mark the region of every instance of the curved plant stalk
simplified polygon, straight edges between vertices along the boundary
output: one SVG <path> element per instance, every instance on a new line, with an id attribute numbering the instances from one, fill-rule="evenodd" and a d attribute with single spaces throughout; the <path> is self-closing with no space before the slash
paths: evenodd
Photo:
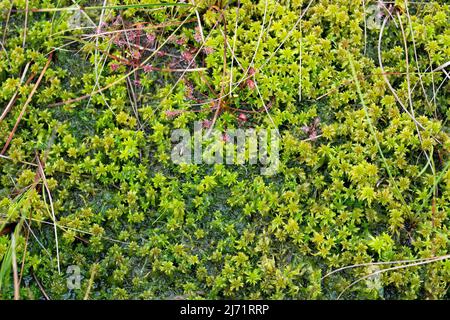
<path id="1" fill-rule="evenodd" d="M 125 5 L 93 6 L 78 6 L 78 5 L 70 7 L 56 8 L 30 8 L 23 10 L 12 10 L 12 12 L 29 12 L 38 13 L 59 12 L 63 12 L 76 11 L 80 10 L 83 11 L 100 10 L 109 9 L 114 10 L 137 9 L 157 8 L 172 7 L 190 7 L 193 5 L 186 3 L 152 3 L 154 4 L 148 3 L 150 4 L 139 4 Z"/>
<path id="2" fill-rule="evenodd" d="M 276 54 L 281 48 L 287 40 L 291 36 L 295 29 L 297 27 L 301 20 L 307 12 L 314 0 L 310 0 L 308 4 L 301 14 L 299 18 L 294 25 L 280 43 L 278 47 L 274 51 L 260 66 L 259 70 L 262 70 Z M 251 74 L 244 77 L 240 80 L 236 82 L 232 90 L 225 93 L 222 96 L 211 99 L 201 103 L 191 104 L 189 106 L 197 106 L 210 104 L 215 103 L 221 99 L 231 96 L 232 93 L 238 89 L 240 84 L 255 76 Z"/>
<path id="3" fill-rule="evenodd" d="M 98 268 L 98 264 L 93 264 L 91 270 L 91 274 L 89 279 L 88 284 L 83 300 L 88 300 L 89 298 L 90 293 L 92 288 L 92 286 L 94 282 L 95 276 L 97 272 Z"/>
<path id="4" fill-rule="evenodd" d="M 6 151 L 15 133 L 28 105 L 31 101 L 46 71 L 49 66 L 53 56 L 53 51 L 52 51 L 49 56 L 46 64 L 41 72 L 41 73 L 35 84 L 32 89 L 26 101 L 23 106 L 21 111 L 11 132 L 3 148 L 0 153 L 0 155 L 3 155 Z"/>
<path id="5" fill-rule="evenodd" d="M 406 74 L 408 94 L 408 101 L 410 108 L 411 115 L 415 118 L 415 114 L 413 106 L 410 76 L 409 68 L 410 68 L 409 62 L 409 58 L 407 42 L 406 35 L 404 31 L 403 26 L 399 12 L 397 12 L 397 17 L 399 21 L 399 24 L 403 38 L 405 55 L 406 70 Z M 419 140 L 422 146 L 423 142 L 422 135 L 416 122 L 415 121 L 415 125 Z M 435 173 L 435 169 L 433 165 L 432 167 L 429 155 L 425 152 L 425 155 L 427 159 L 427 163 L 430 163 L 430 167 L 434 177 Z M 419 74 L 419 78 L 420 76 L 420 69 L 418 73 Z M 422 83 L 421 78 L 420 78 L 420 82 Z M 414 47 L 414 52 L 415 50 L 415 45 Z"/>

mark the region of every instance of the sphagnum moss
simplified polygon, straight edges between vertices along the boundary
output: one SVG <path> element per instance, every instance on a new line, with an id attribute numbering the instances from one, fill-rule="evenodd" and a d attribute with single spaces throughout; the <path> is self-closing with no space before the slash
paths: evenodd
<path id="1" fill-rule="evenodd" d="M 388 2 L 385 9 L 345 0 L 296 1 L 248 0 L 225 2 L 199 1 L 196 8 L 160 0 L 157 11 L 129 0 L 100 7 L 88 0 L 78 3 L 88 9 L 82 14 L 67 1 L 59 1 L 58 8 L 47 1 L 30 1 L 25 30 L 25 1 L 1 1 L 0 99 L 3 106 L 11 106 L 0 122 L 0 140 L 3 146 L 52 51 L 51 62 L 0 162 L 0 225 L 0 297 L 89 299 L 169 298 L 334 299 L 340 297 L 360 299 L 447 299 L 450 275 L 449 248 L 450 177 L 449 164 L 449 87 L 445 64 L 450 53 L 449 6 L 436 1 L 428 3 Z M 175 165 L 171 159 L 173 129 L 192 129 L 194 121 L 203 121 L 205 128 L 264 128 L 276 125 L 281 136 L 279 172 L 272 176 L 261 176 L 258 165 L 192 164 Z M 80 287 L 67 288 L 67 274 L 75 265 L 82 274 Z M 11 249 L 15 254 L 18 269 L 12 268 Z M 14 275 L 22 279 L 18 287 L 13 281 Z M 46 184 L 38 169 L 41 162 Z M 51 214 L 52 207 L 56 218 L 56 229 Z M 412 260 L 422 264 L 406 267 Z"/>

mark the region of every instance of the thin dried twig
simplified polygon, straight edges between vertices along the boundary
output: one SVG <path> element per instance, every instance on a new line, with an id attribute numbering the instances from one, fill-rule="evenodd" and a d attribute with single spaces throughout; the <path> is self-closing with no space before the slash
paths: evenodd
<path id="1" fill-rule="evenodd" d="M 7 149 L 15 133 L 28 105 L 31 101 L 46 71 L 49 66 L 53 56 L 53 51 L 52 51 L 49 56 L 46 64 L 41 72 L 41 73 L 35 84 L 32 89 L 23 107 L 9 136 L 1 152 L 0 151 L 0 155 L 3 155 Z"/>
<path id="2" fill-rule="evenodd" d="M 411 267 L 423 265 L 439 261 L 442 261 L 450 258 L 450 255 L 443 255 L 445 256 L 436 257 L 436 258 L 425 261 L 415 262 L 404 265 L 397 266 L 388 268 L 387 269 L 379 270 L 370 274 L 360 278 L 354 281 L 343 290 L 342 290 L 340 294 L 338 295 L 337 300 L 339 300 L 344 293 L 350 288 L 361 281 L 377 275 L 383 273 L 400 269 L 403 269 Z"/>
<path id="3" fill-rule="evenodd" d="M 380 68 L 382 71 L 383 78 L 388 87 L 395 98 L 404 111 L 421 129 L 425 129 L 423 125 L 415 119 L 415 118 L 408 110 L 403 103 L 402 103 L 395 90 L 392 86 L 390 82 L 385 73 L 385 70 L 382 62 L 381 47 L 382 42 L 383 34 L 387 21 L 387 17 L 385 17 L 382 24 L 379 35 L 378 44 L 378 57 Z"/>
<path id="4" fill-rule="evenodd" d="M 26 0 L 25 9 L 26 10 L 25 15 L 24 27 L 23 34 L 23 49 L 25 49 L 27 35 L 28 19 L 29 9 L 28 11 L 29 5 L 29 0 Z"/>
<path id="5" fill-rule="evenodd" d="M 95 277 L 97 270 L 98 266 L 97 264 L 93 264 L 90 277 L 86 291 L 84 296 L 84 300 L 88 300 Z"/>
<path id="6" fill-rule="evenodd" d="M 408 49 L 406 35 L 404 31 L 403 26 L 399 12 L 397 10 L 397 18 L 398 18 L 401 31 L 403 38 L 405 54 L 406 70 L 407 87 L 408 91 L 408 102 L 410 107 L 410 111 L 413 117 L 415 118 L 415 114 L 413 106 L 413 102 L 411 86 L 410 75 L 409 70 L 410 66 L 409 62 Z M 420 142 L 422 145 L 423 140 L 418 126 L 416 122 L 415 124 L 416 130 L 417 131 Z M 428 163 L 431 163 L 430 158 L 430 157 L 425 151 L 425 155 L 428 161 Z M 430 166 L 434 176 L 435 172 L 435 171 L 433 166 Z M 414 49 L 415 51 L 415 46 Z M 421 77 L 420 80 L 421 82 Z"/>
<path id="7" fill-rule="evenodd" d="M 19 300 L 20 298 L 20 291 L 18 273 L 17 265 L 16 252 L 16 241 L 15 232 L 12 232 L 11 235 L 12 256 L 12 267 L 13 271 L 14 291 L 14 300 Z"/>

